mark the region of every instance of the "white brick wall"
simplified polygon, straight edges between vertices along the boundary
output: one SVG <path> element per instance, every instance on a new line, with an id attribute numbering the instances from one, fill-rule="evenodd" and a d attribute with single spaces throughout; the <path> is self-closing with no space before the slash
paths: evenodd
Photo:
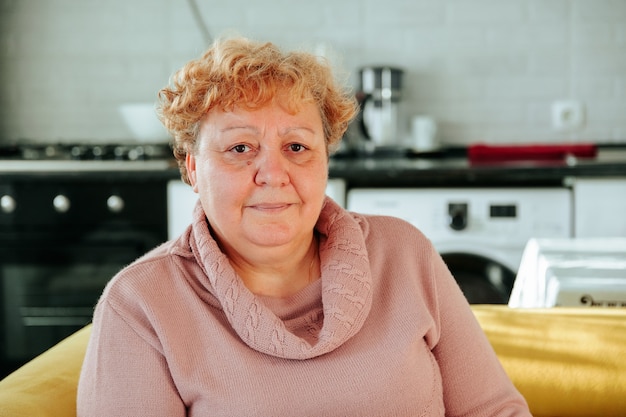
<path id="1" fill-rule="evenodd" d="M 578 141 L 626 142 L 626 0 L 276 0 L 260 2 L 249 0 L 198 0 L 204 17 L 214 37 L 228 30 L 274 42 L 286 47 L 313 47 L 324 42 L 336 67 L 346 70 L 354 87 L 359 66 L 385 63 L 405 68 L 404 126 L 412 114 L 432 114 L 439 122 L 440 139 L 445 143 L 460 144 L 475 142 L 535 142 Z M 129 101 L 152 101 L 175 69 L 201 53 L 205 45 L 185 0 L 21 0 L 0 2 L 0 141 L 22 139 L 53 141 L 125 141 L 130 135 L 117 112 L 117 105 Z M 549 108 L 554 100 L 568 98 L 584 101 L 588 118 L 584 129 L 573 134 L 552 131 Z"/>

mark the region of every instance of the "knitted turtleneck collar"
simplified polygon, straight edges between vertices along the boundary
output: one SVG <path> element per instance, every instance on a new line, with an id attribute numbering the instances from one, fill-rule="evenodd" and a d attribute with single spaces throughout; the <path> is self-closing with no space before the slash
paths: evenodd
<path id="1" fill-rule="evenodd" d="M 333 201 L 327 198 L 315 228 L 320 236 L 319 250 L 321 265 L 323 324 L 312 343 L 310 337 L 306 340 L 289 331 L 284 324 L 260 299 L 247 289 L 209 232 L 205 215 L 199 202 L 195 209 L 190 243 L 197 261 L 206 273 L 208 280 L 205 284 L 207 288 L 219 301 L 230 323 L 241 339 L 252 348 L 263 353 L 286 359 L 308 359 L 330 352 L 344 343 L 360 330 L 370 310 L 372 299 L 371 275 L 364 239 L 367 231 L 351 216 Z"/>

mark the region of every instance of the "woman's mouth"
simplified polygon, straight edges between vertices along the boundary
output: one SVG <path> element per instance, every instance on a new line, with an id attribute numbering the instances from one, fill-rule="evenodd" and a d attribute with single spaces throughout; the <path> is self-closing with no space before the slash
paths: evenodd
<path id="1" fill-rule="evenodd" d="M 283 210 L 288 208 L 291 207 L 291 203 L 262 203 L 260 204 L 254 204 L 249 206 L 250 208 L 261 211 L 268 212 L 274 212 Z"/>

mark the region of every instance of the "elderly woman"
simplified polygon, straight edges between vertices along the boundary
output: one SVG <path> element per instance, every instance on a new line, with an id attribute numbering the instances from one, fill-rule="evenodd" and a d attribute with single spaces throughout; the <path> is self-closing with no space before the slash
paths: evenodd
<path id="1" fill-rule="evenodd" d="M 216 42 L 201 58 L 186 65 L 160 94 L 162 120 L 175 139 L 174 150 L 184 180 L 200 195 L 191 226 L 178 238 L 162 245 L 119 272 L 106 288 L 95 310 L 92 335 L 79 382 L 78 409 L 79 416 L 489 416 L 530 416 L 527 406 L 504 372 L 450 272 L 427 239 L 408 223 L 395 218 L 367 216 L 347 212 L 325 195 L 330 149 L 337 145 L 357 109 L 352 96 L 334 82 L 328 66 L 306 53 L 283 53 L 273 45 L 234 38 Z"/>

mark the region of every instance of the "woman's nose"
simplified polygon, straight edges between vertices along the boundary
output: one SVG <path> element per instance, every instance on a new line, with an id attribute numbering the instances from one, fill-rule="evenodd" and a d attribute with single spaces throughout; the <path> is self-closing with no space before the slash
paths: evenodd
<path id="1" fill-rule="evenodd" d="M 257 170 L 255 178 L 256 185 L 282 186 L 287 185 L 289 181 L 288 162 L 284 154 L 279 149 L 266 149 L 260 151 L 260 155 L 256 158 Z"/>

